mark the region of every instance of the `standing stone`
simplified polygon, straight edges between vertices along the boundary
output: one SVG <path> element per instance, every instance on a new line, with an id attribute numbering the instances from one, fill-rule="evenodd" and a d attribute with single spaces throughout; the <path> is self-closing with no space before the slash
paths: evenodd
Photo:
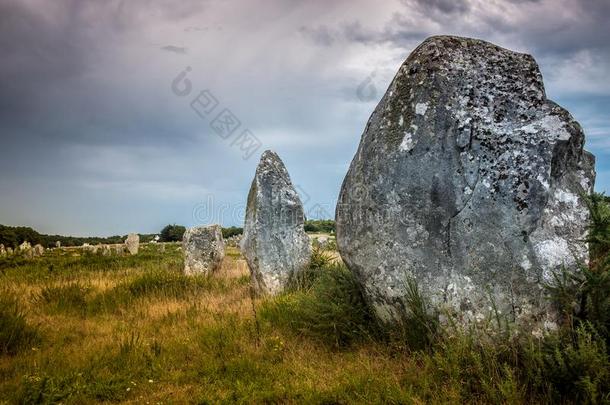
<path id="1" fill-rule="evenodd" d="M 126 249 L 125 245 L 119 244 L 118 244 L 114 246 L 115 252 L 118 255 L 123 255 L 121 254 L 125 253 L 125 249 Z"/>
<path id="2" fill-rule="evenodd" d="M 328 246 L 329 242 L 328 237 L 324 236 L 319 236 L 321 237 L 317 237 L 316 240 L 317 244 L 320 249 L 326 249 Z"/>
<path id="3" fill-rule="evenodd" d="M 164 253 L 166 248 L 164 242 L 161 242 L 159 245 L 159 252 Z"/>
<path id="4" fill-rule="evenodd" d="M 60 241 L 56 241 L 55 246 L 57 248 L 61 248 L 61 243 Z"/>
<path id="5" fill-rule="evenodd" d="M 19 251 L 21 252 L 25 252 L 32 249 L 31 245 L 28 241 L 24 241 L 23 243 L 19 245 Z"/>
<path id="6" fill-rule="evenodd" d="M 112 252 L 110 246 L 104 244 L 100 247 L 102 256 L 111 256 Z"/>
<path id="7" fill-rule="evenodd" d="M 139 247 L 139 235 L 134 233 L 130 233 L 125 241 L 125 246 L 127 250 L 131 255 L 135 255 L 138 253 Z"/>
<path id="8" fill-rule="evenodd" d="M 248 196 L 244 229 L 241 244 L 241 249 L 248 263 L 254 288 L 260 294 L 277 294 L 283 290 L 292 275 L 306 267 L 309 263 L 311 252 L 310 240 L 304 230 L 304 213 L 302 204 L 292 184 L 288 173 L 283 163 L 277 154 L 271 151 L 265 151 L 261 157 Z"/>
<path id="9" fill-rule="evenodd" d="M 36 244 L 33 248 L 33 256 L 36 257 L 42 256 L 44 253 L 45 249 L 42 245 L 38 244 Z"/>
<path id="10" fill-rule="evenodd" d="M 381 320 L 398 323 L 405 313 L 407 280 L 412 278 L 435 305 L 446 308 L 460 321 L 467 323 L 487 318 L 495 304 L 501 315 L 540 332 L 541 326 L 551 329 L 557 326 L 557 315 L 545 297 L 544 284 L 553 282 L 553 274 L 565 264 L 570 271 L 576 271 L 576 261 L 587 263 L 588 253 L 584 240 L 589 216 L 582 196 L 592 192 L 594 180 L 594 157 L 583 149 L 584 135 L 580 126 L 567 111 L 546 98 L 541 74 L 535 60 L 529 55 L 513 52 L 479 40 L 444 36 L 430 38 L 413 51 L 400 68 L 389 88 L 370 118 L 342 186 L 336 213 L 338 246 L 343 259 L 362 285 L 366 296 Z"/>
<path id="11" fill-rule="evenodd" d="M 8 247 L 7 249 L 6 247 L 7 255 L 13 255 L 14 252 L 12 247 Z"/>
<path id="12" fill-rule="evenodd" d="M 0 244 L 0 257 L 5 257 L 7 254 L 6 250 L 3 244 Z"/>
<path id="13" fill-rule="evenodd" d="M 222 233 L 222 229 L 220 225 L 210 225 L 190 228 L 184 233 L 182 243 L 184 252 L 185 262 L 184 272 L 186 275 L 205 274 L 210 274 L 220 269 L 225 255 L 224 244 Z"/>

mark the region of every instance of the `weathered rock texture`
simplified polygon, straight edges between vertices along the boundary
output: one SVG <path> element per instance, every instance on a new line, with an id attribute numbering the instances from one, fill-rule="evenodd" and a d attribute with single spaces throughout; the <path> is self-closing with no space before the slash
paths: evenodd
<path id="1" fill-rule="evenodd" d="M 223 237 L 222 236 L 222 229 L 220 225 L 210 225 L 208 226 L 201 226 L 188 229 L 184 234 L 182 242 L 185 260 L 185 266 L 184 271 L 186 275 L 203 274 L 210 274 L 220 269 L 225 254 Z"/>
<path id="2" fill-rule="evenodd" d="M 580 126 L 567 111 L 546 98 L 541 73 L 532 56 L 513 52 L 479 40 L 443 36 L 426 39 L 405 61 L 370 118 L 343 184 L 337 208 L 337 242 L 343 259 L 362 284 L 366 295 L 381 319 L 398 322 L 405 310 L 405 287 L 407 278 L 413 277 L 425 294 L 437 305 L 450 310 L 461 321 L 470 322 L 488 317 L 493 301 L 501 313 L 524 325 L 553 328 L 557 317 L 545 298 L 543 284 L 553 282 L 552 274 L 564 264 L 573 270 L 576 260 L 587 262 L 588 252 L 584 242 L 588 213 L 581 195 L 591 193 L 594 181 L 594 157 L 583 149 L 584 135 Z"/>
<path id="3" fill-rule="evenodd" d="M 36 257 L 44 255 L 45 249 L 42 245 L 38 244 L 36 244 L 33 248 L 33 255 Z"/>
<path id="4" fill-rule="evenodd" d="M 133 233 L 129 234 L 125 242 L 125 247 L 127 250 L 131 255 L 135 255 L 138 253 L 139 247 L 139 241 L 140 239 L 138 234 Z"/>
<path id="5" fill-rule="evenodd" d="M 311 253 L 310 241 L 304 230 L 304 210 L 299 197 L 292 184 L 288 173 L 283 163 L 277 154 L 271 151 L 265 151 L 261 157 L 248 196 L 244 230 L 241 243 L 241 250 L 247 260 L 251 273 L 253 286 L 258 294 L 277 294 L 283 290 L 291 277 L 308 265 Z"/>

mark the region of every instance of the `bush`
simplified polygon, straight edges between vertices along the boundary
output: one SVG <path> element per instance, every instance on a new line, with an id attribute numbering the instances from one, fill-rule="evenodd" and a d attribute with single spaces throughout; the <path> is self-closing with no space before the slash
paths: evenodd
<path id="1" fill-rule="evenodd" d="M 174 224 L 172 225 L 168 225 L 163 228 L 160 233 L 160 238 L 162 242 L 173 242 L 182 241 L 183 236 L 186 230 L 184 226 Z"/>
<path id="2" fill-rule="evenodd" d="M 334 348 L 345 348 L 358 341 L 368 340 L 378 333 L 377 324 L 365 301 L 359 286 L 354 277 L 343 264 L 326 264 L 322 267 L 310 269 L 310 274 L 303 286 L 308 288 L 285 294 L 263 303 L 260 313 L 262 319 L 270 323 L 322 342 Z"/>
<path id="3" fill-rule="evenodd" d="M 20 350 L 31 346 L 39 341 L 39 333 L 37 328 L 28 324 L 25 314 L 20 308 L 18 301 L 12 296 L 3 292 L 0 298 L 0 354 L 7 354 L 11 355 L 15 354 Z"/>
<path id="4" fill-rule="evenodd" d="M 222 227 L 222 232 L 223 238 L 228 238 L 233 236 L 240 235 L 243 233 L 243 228 L 231 226 L 233 227 L 223 228 Z"/>
<path id="5" fill-rule="evenodd" d="M 314 233 L 318 232 L 329 233 L 335 233 L 335 221 L 331 220 L 306 220 L 304 225 L 304 229 L 306 232 L 310 232 Z"/>

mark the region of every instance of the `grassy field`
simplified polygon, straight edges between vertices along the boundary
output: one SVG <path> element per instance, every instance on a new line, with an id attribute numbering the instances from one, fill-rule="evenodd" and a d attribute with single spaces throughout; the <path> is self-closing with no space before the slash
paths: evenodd
<path id="1" fill-rule="evenodd" d="M 0 262 L 0 403 L 90 403 L 94 402 L 157 403 L 456 403 L 609 402 L 608 386 L 610 379 L 607 350 L 602 339 L 586 328 L 580 328 L 567 343 L 532 341 L 516 343 L 510 337 L 500 336 L 486 344 L 470 335 L 440 334 L 424 310 L 413 310 L 414 321 L 409 328 L 390 335 L 379 330 L 362 299 L 352 277 L 343 266 L 316 253 L 311 270 L 287 293 L 273 299 L 252 299 L 247 266 L 237 250 L 230 247 L 221 272 L 211 277 L 186 277 L 181 274 L 183 260 L 177 245 L 169 245 L 164 253 L 153 245 L 145 245 L 137 256 L 110 257 L 54 251 L 34 260 L 4 259 Z M 423 306 L 414 290 L 414 307 Z"/>

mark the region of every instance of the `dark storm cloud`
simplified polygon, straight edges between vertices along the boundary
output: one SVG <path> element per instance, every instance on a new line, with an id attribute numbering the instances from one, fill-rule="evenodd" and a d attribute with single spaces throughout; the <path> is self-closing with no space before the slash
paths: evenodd
<path id="1" fill-rule="evenodd" d="M 413 6 L 417 7 L 419 11 L 430 15 L 438 13 L 447 14 L 462 14 L 468 11 L 470 7 L 466 0 L 417 0 L 413 1 L 403 0 L 403 3 L 407 6 Z"/>
<path id="2" fill-rule="evenodd" d="M 160 48 L 161 49 L 166 51 L 175 53 L 180 54 L 187 54 L 188 48 L 171 45 L 167 45 Z"/>
<path id="3" fill-rule="evenodd" d="M 505 1 L 391 0 L 375 3 L 364 0 L 335 0 L 324 2 L 277 0 L 234 2 L 187 0 L 0 0 L 0 174 L 0 223 L 44 225 L 48 231 L 104 234 L 155 230 L 166 222 L 192 224 L 191 209 L 210 190 L 221 203 L 239 203 L 249 187 L 256 157 L 246 162 L 230 142 L 214 135 L 209 123 L 214 117 L 198 117 L 189 104 L 200 90 L 210 89 L 219 102 L 219 108 L 227 108 L 261 139 L 264 148 L 276 149 L 284 159 L 296 184 L 307 190 L 313 202 L 332 203 L 367 118 L 403 59 L 421 40 L 433 34 L 455 34 L 480 37 L 513 49 L 534 53 L 543 66 L 546 82 L 569 93 L 563 100 L 589 130 L 589 138 L 599 150 L 610 150 L 610 143 L 605 140 L 610 86 L 607 82 L 610 60 L 607 42 L 610 3 L 600 0 L 509 0 Z M 193 92 L 181 98 L 171 91 L 171 81 L 189 65 Z M 376 96 L 363 98 L 357 91 L 367 79 L 374 87 Z"/>

